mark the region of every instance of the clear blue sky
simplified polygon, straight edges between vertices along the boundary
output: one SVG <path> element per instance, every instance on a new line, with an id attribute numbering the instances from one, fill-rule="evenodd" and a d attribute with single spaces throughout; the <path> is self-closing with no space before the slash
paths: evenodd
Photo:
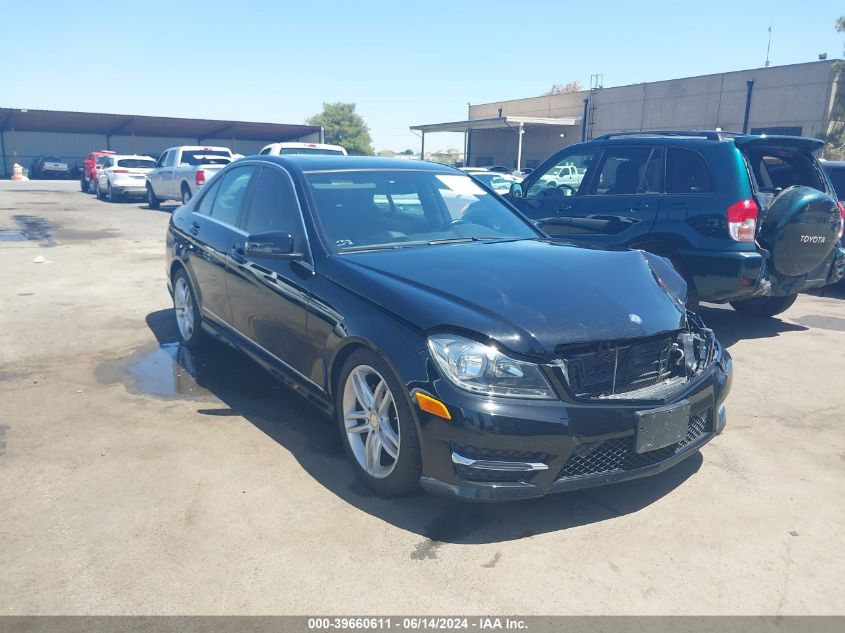
<path id="1" fill-rule="evenodd" d="M 419 139 L 407 130 L 409 125 L 467 118 L 467 102 L 481 103 L 538 95 L 554 84 L 577 80 L 588 86 L 590 74 L 603 73 L 605 87 L 763 66 L 769 24 L 773 29 L 771 60 L 776 65 L 815 60 L 820 52 L 841 58 L 845 37 L 834 30 L 835 19 L 845 12 L 843 0 L 718 0 L 691 2 L 663 0 L 617 1 L 406 1 L 330 0 L 306 2 L 242 0 L 91 2 L 6 0 L 0 3 L 0 106 L 298 123 L 321 109 L 322 102 L 354 101 L 371 129 L 376 149 L 419 148 Z M 434 135 L 427 144 L 430 149 L 461 145 L 452 135 Z"/>

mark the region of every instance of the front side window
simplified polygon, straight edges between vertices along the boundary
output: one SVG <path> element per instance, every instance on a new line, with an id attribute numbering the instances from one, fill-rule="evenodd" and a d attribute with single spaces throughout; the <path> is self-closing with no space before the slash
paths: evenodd
<path id="1" fill-rule="evenodd" d="M 237 218 L 246 195 L 255 167 L 251 166 L 241 166 L 230 170 L 223 175 L 211 212 L 211 217 L 227 224 L 235 226 Z"/>
<path id="2" fill-rule="evenodd" d="M 378 248 L 392 248 L 435 245 L 444 241 L 462 241 L 516 239 L 535 239 L 539 235 L 495 195 L 483 190 L 469 175 L 408 170 L 382 171 L 310 172 L 306 176 L 315 206 L 315 215 L 325 240 L 332 249 L 339 252 Z"/>
<path id="3" fill-rule="evenodd" d="M 565 155 L 538 176 L 526 193 L 527 197 L 561 197 L 575 194 L 584 193 L 581 186 L 586 180 L 587 171 L 594 163 L 598 149 L 588 149 Z M 532 179 L 536 177 L 536 172 L 532 172 Z"/>
<path id="4" fill-rule="evenodd" d="M 247 233 L 252 234 L 270 231 L 278 231 L 291 234 L 294 238 L 295 242 L 302 237 L 300 214 L 296 195 L 289 176 L 277 169 L 265 167 L 258 178 L 250 206 L 243 228 Z"/>
<path id="5" fill-rule="evenodd" d="M 607 149 L 598 172 L 591 187 L 590 194 L 607 195 L 628 195 L 650 193 L 660 193 L 662 189 L 663 166 L 662 149 L 649 147 L 613 147 Z"/>
<path id="6" fill-rule="evenodd" d="M 156 164 L 156 167 L 164 167 L 170 154 L 170 151 L 166 151 L 159 159 Z"/>

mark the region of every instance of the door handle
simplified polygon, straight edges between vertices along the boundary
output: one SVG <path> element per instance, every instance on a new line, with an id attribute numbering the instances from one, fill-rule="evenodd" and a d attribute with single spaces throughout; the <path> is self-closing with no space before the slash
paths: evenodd
<path id="1" fill-rule="evenodd" d="M 199 223 L 195 221 L 191 224 L 190 232 L 194 235 L 197 235 L 201 228 Z"/>
<path id="2" fill-rule="evenodd" d="M 566 213 L 571 211 L 574 207 L 574 203 L 569 203 L 563 205 L 555 210 L 555 215 L 562 215 Z"/>
<path id="3" fill-rule="evenodd" d="M 636 205 L 629 208 L 629 212 L 636 213 L 636 212 L 640 212 L 648 210 L 649 206 L 648 204 L 644 204 L 640 205 Z"/>

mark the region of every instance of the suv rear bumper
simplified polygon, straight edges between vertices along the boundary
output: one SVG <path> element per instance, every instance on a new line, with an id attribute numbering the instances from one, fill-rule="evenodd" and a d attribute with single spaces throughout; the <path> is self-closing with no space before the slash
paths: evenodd
<path id="1" fill-rule="evenodd" d="M 845 274 L 845 249 L 838 245 L 829 258 L 814 270 L 800 278 L 783 280 L 769 273 L 765 257 L 757 251 L 739 252 L 688 250 L 679 252 L 680 258 L 695 286 L 699 299 L 706 301 L 722 302 L 764 296 L 784 296 L 838 282 Z"/>
<path id="2" fill-rule="evenodd" d="M 769 294 L 770 286 L 765 283 L 765 258 L 757 251 L 723 251 L 681 250 L 679 256 L 696 289 L 699 299 L 706 301 L 727 301 L 734 299 Z"/>

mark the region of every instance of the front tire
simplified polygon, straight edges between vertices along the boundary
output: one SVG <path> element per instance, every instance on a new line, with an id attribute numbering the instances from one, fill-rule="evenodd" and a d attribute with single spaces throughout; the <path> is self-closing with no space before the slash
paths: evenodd
<path id="1" fill-rule="evenodd" d="M 202 321 L 197 298 L 189 278 L 184 269 L 180 269 L 174 277 L 173 284 L 174 293 L 173 300 L 178 332 L 182 343 L 192 349 L 197 349 L 202 345 L 204 337 L 202 329 Z"/>
<path id="2" fill-rule="evenodd" d="M 779 314 L 785 311 L 795 303 L 798 293 L 780 297 L 760 297 L 739 301 L 733 301 L 729 303 L 736 311 L 746 315 L 758 317 L 771 317 Z"/>
<path id="3" fill-rule="evenodd" d="M 385 496 L 405 495 L 417 491 L 422 469 L 418 434 L 405 390 L 388 365 L 378 354 L 366 349 L 359 349 L 345 361 L 335 392 L 336 415 L 343 442 L 357 475 L 374 491 Z"/>
<path id="4" fill-rule="evenodd" d="M 153 210 L 158 210 L 160 207 L 160 201 L 155 194 L 151 186 L 148 182 L 146 186 L 148 207 Z"/>

